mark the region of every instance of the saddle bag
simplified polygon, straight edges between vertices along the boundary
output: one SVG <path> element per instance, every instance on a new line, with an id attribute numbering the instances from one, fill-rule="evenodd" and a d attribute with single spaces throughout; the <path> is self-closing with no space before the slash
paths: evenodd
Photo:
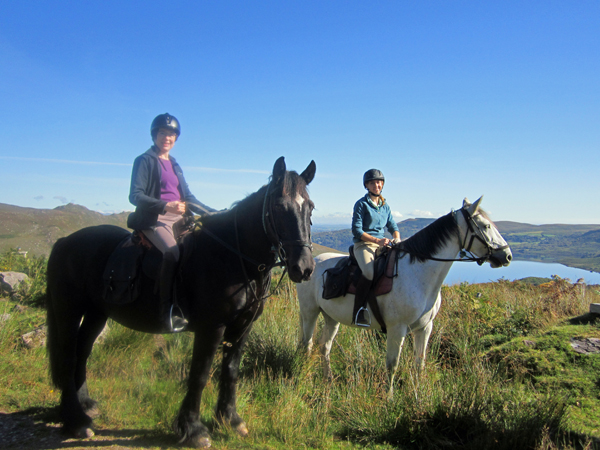
<path id="1" fill-rule="evenodd" d="M 346 295 L 350 279 L 350 262 L 349 258 L 344 258 L 334 267 L 323 272 L 324 281 L 323 279 L 323 299 L 330 299 L 340 297 Z"/>
<path id="2" fill-rule="evenodd" d="M 103 274 L 104 290 L 104 298 L 106 302 L 116 304 L 126 304 L 135 300 L 139 296 L 141 278 L 139 275 L 143 257 L 145 251 L 144 247 L 134 244 L 128 235 L 117 247 L 110 257 L 108 261 Z"/>

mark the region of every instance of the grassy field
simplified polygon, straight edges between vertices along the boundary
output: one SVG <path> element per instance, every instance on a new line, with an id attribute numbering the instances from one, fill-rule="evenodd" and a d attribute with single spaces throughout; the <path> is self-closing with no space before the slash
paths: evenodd
<path id="1" fill-rule="evenodd" d="M 600 354 L 580 354 L 573 351 L 571 339 L 600 338 L 600 321 L 587 313 L 591 302 L 600 302 L 600 287 L 577 285 L 558 278 L 537 286 L 521 282 L 501 282 L 443 287 L 443 304 L 432 334 L 426 367 L 419 380 L 415 375 L 410 338 L 403 351 L 393 401 L 386 401 L 385 334 L 342 327 L 332 351 L 333 382 L 326 381 L 322 376 L 318 352 L 308 355 L 298 348 L 298 308 L 294 285 L 286 281 L 268 301 L 265 312 L 253 328 L 242 365 L 238 409 L 249 425 L 250 437 L 243 439 L 215 422 L 212 412 L 217 398 L 217 386 L 211 379 L 205 391 L 200 417 L 212 430 L 213 446 L 220 449 L 362 449 L 573 449 L 600 448 Z M 85 442 L 66 441 L 36 448 L 108 448 L 157 448 L 178 448 L 170 427 L 184 393 L 192 342 L 192 334 L 156 336 L 134 332 L 111 322 L 105 339 L 96 346 L 88 364 L 90 393 L 100 403 L 101 413 L 96 420 L 97 436 Z M 27 264 L 13 256 L 10 265 L 31 271 L 35 282 L 23 287 L 17 298 L 0 301 L 0 411 L 5 417 L 29 416 L 40 435 L 55 425 L 58 394 L 49 382 L 45 349 L 24 347 L 20 336 L 44 324 L 42 284 L 45 260 Z M 6 254 L 0 260 L 4 270 L 9 264 Z M 123 436 L 134 437 L 130 447 Z M 212 371 L 220 370 L 216 360 Z"/>

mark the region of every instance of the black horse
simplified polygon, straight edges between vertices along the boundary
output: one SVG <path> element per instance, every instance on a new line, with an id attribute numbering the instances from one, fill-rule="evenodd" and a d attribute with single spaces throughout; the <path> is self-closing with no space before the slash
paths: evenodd
<path id="1" fill-rule="evenodd" d="M 181 289 L 186 300 L 180 305 L 189 321 L 188 330 L 196 333 L 187 390 L 173 427 L 183 443 L 196 447 L 210 447 L 210 437 L 206 427 L 199 419 L 199 409 L 203 390 L 208 380 L 212 361 L 220 344 L 224 342 L 216 415 L 219 420 L 229 424 L 242 435 L 248 435 L 246 424 L 236 411 L 236 387 L 242 351 L 253 322 L 261 315 L 269 291 L 271 271 L 279 257 L 285 264 L 290 277 L 295 283 L 309 279 L 315 266 L 311 253 L 310 218 L 314 206 L 305 188 L 314 178 L 316 166 L 313 160 L 301 175 L 287 169 L 282 156 L 277 160 L 269 183 L 234 206 L 230 210 L 202 218 L 202 227 L 194 230 L 190 239 L 193 252 L 184 259 L 181 271 Z M 159 299 L 154 290 L 154 281 L 147 279 L 142 285 L 139 297 L 133 302 L 123 305 L 109 304 L 103 300 L 103 271 L 111 253 L 129 233 L 121 227 L 105 225 L 85 228 L 57 241 L 49 257 L 47 277 L 47 343 L 52 381 L 61 391 L 60 412 L 65 431 L 77 437 L 93 436 L 91 415 L 97 413 L 96 402 L 89 397 L 86 381 L 86 363 L 94 343 L 109 317 L 129 328 L 150 333 L 160 333 Z"/>

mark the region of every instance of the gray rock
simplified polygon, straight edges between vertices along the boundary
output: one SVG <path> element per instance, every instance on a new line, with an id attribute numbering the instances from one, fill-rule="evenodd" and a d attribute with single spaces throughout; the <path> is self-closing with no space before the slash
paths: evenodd
<path id="1" fill-rule="evenodd" d="M 29 280 L 29 278 L 26 274 L 18 272 L 12 272 L 0 272 L 0 291 L 9 294 L 16 292 L 18 285 L 24 281 Z"/>
<path id="2" fill-rule="evenodd" d="M 45 345 L 46 341 L 47 329 L 45 325 L 41 327 L 36 329 L 32 331 L 21 336 L 21 339 L 25 347 L 30 348 L 35 348 L 40 347 Z"/>
<path id="3" fill-rule="evenodd" d="M 572 347 L 575 352 L 583 354 L 590 353 L 600 353 L 600 339 L 594 338 L 586 338 L 580 339 L 572 338 L 570 343 Z"/>

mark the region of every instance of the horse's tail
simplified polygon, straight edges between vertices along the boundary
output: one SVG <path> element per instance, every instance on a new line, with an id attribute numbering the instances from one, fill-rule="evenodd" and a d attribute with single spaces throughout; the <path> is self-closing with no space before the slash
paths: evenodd
<path id="1" fill-rule="evenodd" d="M 65 358 L 64 347 L 60 345 L 59 336 L 59 327 L 57 313 L 57 294 L 56 290 L 58 281 L 57 278 L 60 273 L 59 259 L 57 254 L 64 238 L 59 238 L 54 245 L 48 260 L 47 277 L 47 297 L 46 295 L 47 318 L 46 322 L 47 330 L 46 348 L 49 359 L 49 371 L 52 382 L 57 388 L 62 386 L 61 366 Z"/>

